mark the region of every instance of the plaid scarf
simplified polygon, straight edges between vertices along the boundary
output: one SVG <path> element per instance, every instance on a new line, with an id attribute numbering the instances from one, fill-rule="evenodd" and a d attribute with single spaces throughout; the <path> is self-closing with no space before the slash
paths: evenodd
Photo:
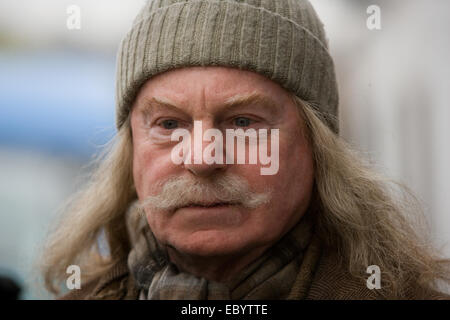
<path id="1" fill-rule="evenodd" d="M 238 275 L 226 283 L 221 283 L 197 277 L 185 272 L 180 272 L 176 266 L 169 261 L 166 249 L 161 246 L 154 236 L 142 211 L 133 205 L 127 214 L 127 225 L 131 240 L 132 248 L 128 256 L 128 266 L 140 293 L 139 300 L 150 300 L 241 300 L 286 299 L 290 293 L 293 283 L 299 271 L 305 250 L 310 242 L 313 231 L 312 214 L 307 214 L 279 241 L 261 256 L 251 263 Z"/>

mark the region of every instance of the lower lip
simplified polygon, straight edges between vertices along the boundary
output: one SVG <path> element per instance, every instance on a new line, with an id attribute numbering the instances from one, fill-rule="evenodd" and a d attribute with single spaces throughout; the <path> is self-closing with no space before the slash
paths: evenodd
<path id="1" fill-rule="evenodd" d="M 242 220 L 242 214 L 240 209 L 239 211 L 237 205 L 219 205 L 210 207 L 197 206 L 183 207 L 177 210 L 179 214 L 180 213 L 184 215 L 197 224 L 206 225 L 235 225 L 239 224 Z"/>

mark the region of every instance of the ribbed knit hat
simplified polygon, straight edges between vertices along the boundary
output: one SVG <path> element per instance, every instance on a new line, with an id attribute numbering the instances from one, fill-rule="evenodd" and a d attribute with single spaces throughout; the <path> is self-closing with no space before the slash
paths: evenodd
<path id="1" fill-rule="evenodd" d="M 117 128 L 121 127 L 128 115 L 131 106 L 141 86 L 150 78 L 155 75 L 171 69 L 189 66 L 223 66 L 234 67 L 259 73 L 271 79 L 304 100 L 313 104 L 320 112 L 332 117 L 327 119 L 327 124 L 337 133 L 338 93 L 333 61 L 328 51 L 328 47 L 323 25 L 308 0 L 149 0 L 136 18 L 131 29 L 122 41 L 118 54 L 116 93 L 116 112 Z"/>

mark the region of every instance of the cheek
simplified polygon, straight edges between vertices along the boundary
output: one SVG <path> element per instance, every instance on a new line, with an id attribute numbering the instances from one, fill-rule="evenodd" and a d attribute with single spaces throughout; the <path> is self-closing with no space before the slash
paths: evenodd
<path id="1" fill-rule="evenodd" d="M 141 131 L 139 126 L 132 122 L 132 126 L 134 124 L 133 137 L 133 177 L 137 193 L 140 199 L 142 197 L 144 190 L 144 182 L 146 179 L 144 176 L 145 172 L 148 171 L 148 166 L 153 162 L 147 150 L 145 141 L 145 137 Z"/>
<path id="2" fill-rule="evenodd" d="M 144 164 L 146 163 L 144 154 L 134 145 L 133 158 L 133 177 L 137 193 L 140 199 L 142 195 L 142 193 L 143 185 L 142 185 L 144 180 L 143 173 L 145 166 Z"/>
<path id="3" fill-rule="evenodd" d="M 312 189 L 314 178 L 314 169 L 311 151 L 305 138 L 296 134 L 280 136 L 279 145 L 279 169 L 277 173 L 273 175 L 261 175 L 261 167 L 267 167 L 270 165 L 236 165 L 229 167 L 228 171 L 239 175 L 245 178 L 254 191 L 261 192 L 269 188 L 273 190 L 274 200 L 278 205 L 285 204 L 288 206 L 302 198 L 308 198 Z"/>
<path id="4" fill-rule="evenodd" d="M 154 193 L 153 188 L 156 182 L 158 182 L 166 178 L 170 173 L 171 167 L 170 162 L 166 161 L 166 156 L 164 152 L 156 150 L 143 146 L 136 148 L 135 149 L 133 157 L 134 158 L 133 167 L 133 176 L 136 186 L 136 191 L 140 197 L 144 197 Z"/>
<path id="5" fill-rule="evenodd" d="M 166 175 L 169 170 L 170 162 L 166 161 L 166 156 L 164 150 L 159 150 L 150 144 L 148 140 L 144 136 L 135 135 L 133 141 L 133 177 L 137 193 L 140 199 L 141 199 L 155 192 L 152 189 L 156 182 Z"/>
<path id="6" fill-rule="evenodd" d="M 289 174 L 291 174 L 293 179 L 302 181 L 306 185 L 310 184 L 314 177 L 314 168 L 313 163 L 312 154 L 308 146 L 303 144 L 294 145 L 285 157 L 284 164 L 286 169 L 285 171 Z"/>
<path id="7" fill-rule="evenodd" d="M 286 159 L 286 166 L 287 170 L 294 173 L 292 177 L 294 181 L 293 185 L 298 190 L 307 192 L 310 189 L 312 189 L 314 178 L 314 168 L 312 152 L 306 139 L 301 136 L 297 141 L 297 143 L 293 143 L 290 147 L 292 150 L 287 154 Z"/>
<path id="8" fill-rule="evenodd" d="M 306 139 L 297 137 L 295 139 L 291 137 L 280 142 L 280 168 L 278 174 L 272 178 L 277 191 L 276 194 L 278 198 L 277 201 L 287 208 L 293 209 L 299 207 L 304 207 L 309 204 L 314 182 L 314 169 L 312 155 Z"/>

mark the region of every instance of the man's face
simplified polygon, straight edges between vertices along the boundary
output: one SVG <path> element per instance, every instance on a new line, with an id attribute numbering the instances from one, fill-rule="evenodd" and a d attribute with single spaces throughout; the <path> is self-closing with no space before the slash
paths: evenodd
<path id="1" fill-rule="evenodd" d="M 215 256 L 240 254 L 271 245 L 281 238 L 301 217 L 308 207 L 313 187 L 313 165 L 312 154 L 304 133 L 305 127 L 296 107 L 285 90 L 274 82 L 256 73 L 224 67 L 193 67 L 173 70 L 159 75 L 147 81 L 140 91 L 133 106 L 131 121 L 134 152 L 133 159 L 133 171 L 135 186 L 140 200 L 160 194 L 166 181 L 170 178 L 183 178 L 199 184 L 213 184 L 217 179 L 227 177 L 238 177 L 244 180 L 252 193 L 270 195 L 268 201 L 255 208 L 238 203 L 220 203 L 211 207 L 206 207 L 198 203 L 203 194 L 191 194 L 198 204 L 167 210 L 146 206 L 145 210 L 148 222 L 157 239 L 162 243 L 168 245 L 185 254 L 200 256 Z M 225 138 L 225 129 L 279 129 L 279 171 L 273 175 L 261 175 L 261 167 L 268 167 L 259 163 L 255 164 L 238 164 L 235 151 L 233 164 L 208 164 L 204 161 L 200 164 L 174 163 L 171 157 L 172 149 L 180 142 L 171 140 L 170 135 L 178 128 L 188 129 L 194 141 L 194 121 L 201 121 L 203 132 L 214 127 L 222 131 Z M 230 107 L 229 101 L 239 101 L 248 96 L 260 98 L 251 103 Z M 204 141 L 200 146 L 203 151 L 211 142 Z M 178 197 L 175 193 L 166 193 L 165 197 Z M 250 147 L 247 142 L 247 152 Z"/>

